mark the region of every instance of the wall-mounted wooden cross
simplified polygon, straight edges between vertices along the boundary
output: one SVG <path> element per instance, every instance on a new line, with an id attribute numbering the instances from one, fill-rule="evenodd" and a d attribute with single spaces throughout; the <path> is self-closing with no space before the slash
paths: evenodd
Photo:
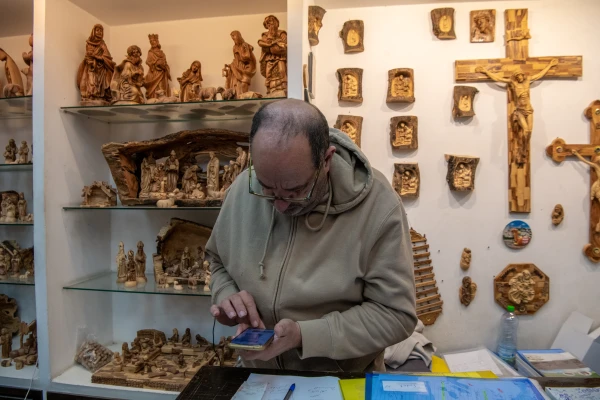
<path id="1" fill-rule="evenodd" d="M 546 152 L 555 162 L 561 163 L 567 156 L 574 156 L 591 167 L 590 174 L 590 211 L 589 234 L 589 243 L 584 246 L 584 253 L 591 261 L 596 263 L 600 262 L 600 179 L 600 137 L 600 100 L 596 100 L 589 105 L 585 111 L 585 116 L 591 120 L 590 125 L 590 144 L 566 144 L 564 140 L 560 138 L 555 139 L 552 144 L 547 147 Z M 590 157 L 591 162 L 584 158 L 585 157 Z"/>
<path id="2" fill-rule="evenodd" d="M 528 27 L 528 9 L 510 9 L 505 11 L 505 26 L 506 58 L 498 59 L 466 60 L 455 62 L 455 82 L 481 82 L 490 80 L 507 83 L 508 107 L 508 116 L 509 208 L 510 212 L 521 212 L 526 213 L 531 212 L 530 139 L 533 128 L 533 110 L 530 100 L 530 82 L 544 78 L 573 78 L 582 76 L 582 56 L 529 57 L 528 39 L 531 38 Z"/>

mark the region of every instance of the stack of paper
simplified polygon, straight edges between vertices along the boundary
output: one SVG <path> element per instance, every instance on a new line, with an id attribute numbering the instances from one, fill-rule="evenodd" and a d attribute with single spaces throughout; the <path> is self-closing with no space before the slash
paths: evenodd
<path id="1" fill-rule="evenodd" d="M 570 353 L 560 349 L 552 349 L 548 350 L 522 350 L 517 352 L 517 359 L 523 371 L 530 374 L 529 376 L 560 377 L 600 378 L 600 376 L 585 365 L 578 359 Z"/>
<path id="2" fill-rule="evenodd" d="M 499 377 L 515 377 L 520 375 L 507 364 L 497 357 L 496 355 L 486 348 L 482 347 L 477 349 L 454 353 L 449 353 L 444 355 L 444 359 L 450 371 L 454 373 L 461 372 L 490 371 Z"/>

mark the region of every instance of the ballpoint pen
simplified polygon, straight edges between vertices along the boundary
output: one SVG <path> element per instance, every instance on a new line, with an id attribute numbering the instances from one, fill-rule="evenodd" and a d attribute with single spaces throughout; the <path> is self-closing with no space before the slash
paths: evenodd
<path id="1" fill-rule="evenodd" d="M 295 388 L 295 383 L 291 385 L 286 395 L 283 400 L 289 400 L 291 397 Z"/>

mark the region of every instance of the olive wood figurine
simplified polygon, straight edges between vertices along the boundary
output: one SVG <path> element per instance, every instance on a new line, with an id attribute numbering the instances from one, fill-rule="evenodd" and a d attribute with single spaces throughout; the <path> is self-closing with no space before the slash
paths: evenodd
<path id="1" fill-rule="evenodd" d="M 471 117 L 475 116 L 475 113 L 473 105 L 475 95 L 480 92 L 477 88 L 469 86 L 455 86 L 454 89 L 452 114 L 455 120 L 460 118 Z"/>
<path id="2" fill-rule="evenodd" d="M 351 20 L 345 22 L 342 29 L 339 33 L 339 35 L 342 40 L 344 48 L 344 53 L 356 53 L 364 51 L 364 22 L 361 20 Z"/>
<path id="3" fill-rule="evenodd" d="M 137 244 L 137 248 L 138 250 L 135 256 L 136 272 L 136 279 L 137 283 L 141 283 L 142 284 L 148 282 L 145 274 L 146 266 L 146 255 L 144 252 L 144 244 L 140 240 Z"/>
<path id="4" fill-rule="evenodd" d="M 26 79 L 25 93 L 27 96 L 32 95 L 33 91 L 33 33 L 29 38 L 29 45 L 32 49 L 30 51 L 22 53 L 22 57 L 27 67 L 21 70 Z"/>
<path id="5" fill-rule="evenodd" d="M 469 306 L 475 296 L 477 290 L 477 286 L 470 277 L 467 276 L 463 278 L 461 287 L 459 289 L 459 297 L 462 304 L 466 306 Z"/>
<path id="6" fill-rule="evenodd" d="M 347 115 L 338 115 L 336 123 L 333 127 L 343 132 L 360 148 L 361 144 L 361 138 L 363 117 L 359 116 Z"/>
<path id="7" fill-rule="evenodd" d="M 166 56 L 160 45 L 158 34 L 149 34 L 148 36 L 151 47 L 147 54 L 146 63 L 148 66 L 148 72 L 144 79 L 144 86 L 146 90 L 146 99 L 159 99 L 159 89 L 164 97 L 171 97 L 171 89 L 169 83 L 171 81 L 170 68 L 167 62 Z"/>
<path id="8" fill-rule="evenodd" d="M 92 29 L 90 36 L 86 41 L 85 56 L 79 67 L 77 75 L 77 86 L 81 95 L 81 106 L 98 106 L 108 105 L 112 100 L 111 88 L 110 87 L 115 68 L 115 64 L 104 40 L 104 27 L 100 24 L 96 24 Z"/>
<path id="9" fill-rule="evenodd" d="M 389 103 L 412 103 L 415 101 L 414 92 L 414 73 L 413 69 L 407 68 L 396 68 L 388 71 L 388 88 L 386 102 Z"/>
<path id="10" fill-rule="evenodd" d="M 460 265 L 461 269 L 467 271 L 470 267 L 472 254 L 470 249 L 466 248 L 464 248 L 464 249 L 461 256 Z"/>
<path id="11" fill-rule="evenodd" d="M 470 39 L 471 43 L 478 43 L 495 42 L 496 10 L 492 9 L 486 10 L 475 10 L 470 12 Z"/>
<path id="12" fill-rule="evenodd" d="M 448 170 L 446 179 L 451 190 L 456 191 L 473 191 L 475 187 L 474 182 L 476 169 L 479 162 L 479 158 L 470 156 L 452 155 L 446 154 L 445 157 L 448 162 Z"/>
<path id="13" fill-rule="evenodd" d="M 258 45 L 261 47 L 260 68 L 261 75 L 265 76 L 265 85 L 267 89 L 267 97 L 287 97 L 288 78 L 287 73 L 287 32 L 279 29 L 279 20 L 273 15 L 269 15 L 264 19 L 263 26 L 268 30 L 262 33 L 261 37 L 258 41 Z"/>
<path id="14" fill-rule="evenodd" d="M 454 8 L 439 8 L 431 11 L 431 15 L 433 27 L 433 32 L 436 37 L 441 40 L 449 40 L 456 39 L 456 35 L 454 29 Z"/>
<path id="15" fill-rule="evenodd" d="M 112 95 L 112 103 L 117 105 L 122 104 L 145 104 L 145 98 L 142 92 L 142 88 L 144 84 L 144 72 L 141 55 L 142 55 L 141 49 L 136 45 L 128 46 L 126 59 L 119 64 L 115 68 L 110 86 Z"/>
<path id="16" fill-rule="evenodd" d="M 399 116 L 391 118 L 390 123 L 390 141 L 393 149 L 418 149 L 418 118 L 415 116 Z"/>
<path id="17" fill-rule="evenodd" d="M 319 6 L 314 5 L 309 7 L 308 12 L 308 39 L 311 46 L 315 46 L 319 44 L 319 40 L 318 35 L 320 30 L 322 26 L 322 21 L 326 10 Z"/>
<path id="18" fill-rule="evenodd" d="M 393 178 L 392 185 L 396 192 L 402 197 L 419 197 L 420 191 L 420 173 L 418 163 L 398 163 L 393 165 L 395 169 Z"/>
<path id="19" fill-rule="evenodd" d="M 564 210 L 562 205 L 561 204 L 557 204 L 554 208 L 552 214 L 552 222 L 554 226 L 557 226 L 561 224 L 564 218 Z"/>
<path id="20" fill-rule="evenodd" d="M 362 90 L 362 81 L 363 69 L 359 68 L 342 68 L 337 70 L 337 75 L 339 83 L 338 94 L 338 100 L 359 103 L 363 103 Z"/>
<path id="21" fill-rule="evenodd" d="M 3 90 L 4 97 L 16 97 L 24 95 L 24 87 L 20 71 L 17 65 L 13 59 L 0 47 L 0 61 L 5 61 L 4 69 L 7 83 Z"/>

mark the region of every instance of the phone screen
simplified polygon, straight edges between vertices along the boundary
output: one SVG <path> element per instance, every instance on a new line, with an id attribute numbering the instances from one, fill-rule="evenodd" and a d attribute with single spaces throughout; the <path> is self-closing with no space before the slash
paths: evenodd
<path id="1" fill-rule="evenodd" d="M 230 344 L 230 347 L 247 349 L 250 350 L 261 350 L 265 348 L 272 340 L 274 336 L 274 330 L 258 329 L 252 328 L 248 328 L 233 339 Z"/>

